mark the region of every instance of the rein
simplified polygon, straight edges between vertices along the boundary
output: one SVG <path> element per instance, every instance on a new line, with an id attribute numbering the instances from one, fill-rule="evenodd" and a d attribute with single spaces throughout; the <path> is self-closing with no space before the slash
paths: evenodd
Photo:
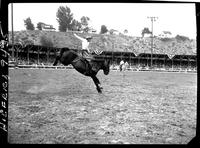
<path id="1" fill-rule="evenodd" d="M 82 59 L 80 58 L 82 57 L 77 56 L 72 62 L 76 62 Z"/>

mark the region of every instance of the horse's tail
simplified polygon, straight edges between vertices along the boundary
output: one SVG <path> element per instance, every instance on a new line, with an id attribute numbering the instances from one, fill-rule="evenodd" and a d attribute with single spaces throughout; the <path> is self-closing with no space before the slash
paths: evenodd
<path id="1" fill-rule="evenodd" d="M 53 66 L 56 66 L 59 60 L 60 60 L 60 56 L 56 56 L 55 62 L 54 62 Z"/>

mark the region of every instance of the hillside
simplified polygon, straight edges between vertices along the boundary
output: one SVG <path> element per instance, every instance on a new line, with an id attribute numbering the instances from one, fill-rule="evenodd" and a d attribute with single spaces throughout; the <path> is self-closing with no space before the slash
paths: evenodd
<path id="1" fill-rule="evenodd" d="M 136 54 L 136 55 L 142 53 L 151 53 L 151 38 L 131 37 L 132 36 L 118 35 L 110 35 L 104 34 L 106 35 L 95 34 L 79 33 L 75 33 L 78 35 L 83 37 L 89 35 L 93 37 L 93 38 L 89 47 L 92 51 L 96 49 L 105 51 L 126 52 L 132 52 Z M 81 43 L 73 34 L 73 32 L 62 32 L 46 31 L 42 31 L 36 30 L 34 31 L 18 31 L 14 32 L 14 41 L 15 43 L 20 42 L 22 42 L 26 44 L 30 44 L 41 45 L 41 37 L 44 36 L 53 43 L 53 46 L 57 48 L 68 47 L 74 49 L 80 49 L 81 47 Z M 196 55 L 196 40 L 181 40 L 174 38 L 170 38 L 160 39 L 156 37 L 154 39 L 154 50 L 153 52 L 157 54 L 178 55 Z M 11 41 L 11 32 L 9 35 L 9 43 L 13 43 Z"/>

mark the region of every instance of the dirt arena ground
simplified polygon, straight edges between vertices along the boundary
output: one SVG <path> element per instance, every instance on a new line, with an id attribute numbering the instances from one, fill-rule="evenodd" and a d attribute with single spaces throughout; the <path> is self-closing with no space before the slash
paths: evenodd
<path id="1" fill-rule="evenodd" d="M 9 69 L 9 77 L 10 75 L 9 86 L 8 143 L 20 143 L 49 144 L 53 143 L 58 144 L 186 144 L 196 135 L 196 118 L 197 96 L 197 74 L 189 73 L 172 73 L 150 72 L 126 72 L 124 77 L 122 73 L 115 71 L 111 71 L 109 75 L 105 76 L 101 70 L 97 75 L 104 89 L 102 94 L 98 94 L 92 80 L 88 77 L 83 76 L 73 69 L 62 70 L 26 69 Z"/>

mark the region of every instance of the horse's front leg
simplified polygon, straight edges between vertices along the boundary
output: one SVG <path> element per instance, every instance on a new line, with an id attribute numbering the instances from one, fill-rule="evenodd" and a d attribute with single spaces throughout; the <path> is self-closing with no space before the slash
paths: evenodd
<path id="1" fill-rule="evenodd" d="M 95 76 L 91 76 L 91 77 L 93 80 L 96 86 L 97 91 L 99 92 L 97 93 L 102 93 L 101 89 L 103 89 L 101 86 L 101 85 L 97 77 Z"/>

